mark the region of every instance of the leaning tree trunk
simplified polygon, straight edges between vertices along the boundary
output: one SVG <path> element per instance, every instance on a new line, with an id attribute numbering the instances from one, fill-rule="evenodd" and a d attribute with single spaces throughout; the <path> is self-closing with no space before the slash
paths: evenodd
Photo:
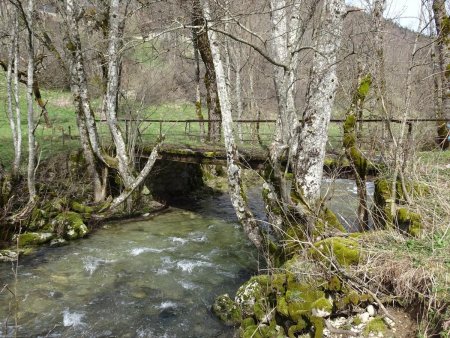
<path id="1" fill-rule="evenodd" d="M 450 18 L 446 11 L 445 0 L 433 0 L 433 10 L 437 35 L 436 50 L 437 48 L 439 70 L 441 86 L 440 87 L 440 95 L 443 109 L 436 112 L 436 116 L 439 120 L 438 125 L 438 141 L 441 148 L 446 150 L 449 146 L 449 130 L 447 123 L 450 119 Z"/>
<path id="2" fill-rule="evenodd" d="M 243 226 L 245 233 L 253 244 L 258 248 L 262 248 L 263 238 L 258 225 L 252 213 L 247 204 L 241 176 L 241 170 L 239 164 L 239 157 L 233 134 L 231 107 L 224 68 L 221 58 L 221 54 L 217 37 L 214 31 L 208 30 L 211 54 L 214 64 L 217 83 L 218 95 L 222 111 L 222 125 L 227 158 L 227 169 L 230 197 L 238 219 Z M 203 9 L 206 20 L 210 19 L 209 5 L 207 0 L 203 0 Z"/>
<path id="3" fill-rule="evenodd" d="M 345 10 L 345 0 L 324 0 L 324 20 L 321 27 L 316 35 L 316 51 L 314 55 L 306 101 L 306 107 L 304 111 L 301 126 L 297 141 L 298 147 L 294 157 L 293 168 L 297 193 L 302 196 L 304 201 L 311 206 L 319 199 L 325 153 L 328 136 L 328 128 L 337 86 L 336 66 L 337 56 L 342 35 L 343 17 Z"/>
<path id="4" fill-rule="evenodd" d="M 192 12 L 193 20 L 193 26 L 196 31 L 194 35 L 199 52 L 205 67 L 205 74 L 204 81 L 207 93 L 206 102 L 207 100 L 208 116 L 209 121 L 208 126 L 208 137 L 209 141 L 214 142 L 220 141 L 221 133 L 221 109 L 216 81 L 216 77 L 213 59 L 211 51 L 210 42 L 208 36 L 208 29 L 203 16 L 203 12 L 200 0 L 194 0 Z"/>

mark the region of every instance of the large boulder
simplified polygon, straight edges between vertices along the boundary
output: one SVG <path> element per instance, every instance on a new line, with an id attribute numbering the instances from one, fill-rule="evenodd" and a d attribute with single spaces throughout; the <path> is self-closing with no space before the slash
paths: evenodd
<path id="1" fill-rule="evenodd" d="M 68 240 L 72 240 L 74 239 L 81 238 L 87 235 L 89 231 L 87 227 L 84 223 L 82 216 L 78 213 L 71 211 L 67 211 L 59 214 L 52 222 L 53 225 L 58 235 Z"/>

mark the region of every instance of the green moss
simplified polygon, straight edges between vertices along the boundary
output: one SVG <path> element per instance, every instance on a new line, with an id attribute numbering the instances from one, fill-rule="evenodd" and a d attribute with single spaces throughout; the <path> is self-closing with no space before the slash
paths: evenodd
<path id="1" fill-rule="evenodd" d="M 351 133 L 344 133 L 343 140 L 343 144 L 344 148 L 348 148 L 353 147 L 356 143 L 356 136 Z"/>
<path id="2" fill-rule="evenodd" d="M 368 322 L 363 332 L 365 336 L 367 336 L 371 333 L 383 333 L 385 332 L 387 328 L 386 325 L 381 317 L 375 317 L 375 318 Z"/>
<path id="3" fill-rule="evenodd" d="M 285 317 L 289 317 L 289 313 L 288 306 L 286 299 L 284 296 L 277 298 L 277 302 L 276 309 L 277 313 Z"/>
<path id="4" fill-rule="evenodd" d="M 70 240 L 80 238 L 86 236 L 88 232 L 88 228 L 84 223 L 81 215 L 75 212 L 69 211 L 59 214 L 52 222 L 52 224 L 58 233 L 59 234 L 66 239 Z"/>
<path id="5" fill-rule="evenodd" d="M 391 181 L 385 178 L 377 178 L 374 183 L 374 201 L 373 214 L 375 225 L 379 228 L 392 228 L 394 219 L 390 209 L 391 198 L 392 192 Z"/>
<path id="6" fill-rule="evenodd" d="M 353 305 L 357 305 L 359 303 L 360 299 L 360 298 L 357 292 L 355 291 L 351 291 L 348 295 L 349 304 L 350 302 Z"/>
<path id="7" fill-rule="evenodd" d="M 330 291 L 341 291 L 342 287 L 342 285 L 340 279 L 335 275 L 331 277 L 328 283 L 327 289 Z"/>
<path id="8" fill-rule="evenodd" d="M 325 296 L 324 292 L 309 284 L 305 283 L 291 283 L 286 293 L 286 299 L 288 306 L 289 317 L 293 320 L 297 321 L 303 316 L 309 316 L 313 307 L 313 303 L 319 299 L 323 298 Z"/>
<path id="9" fill-rule="evenodd" d="M 328 299 L 324 297 L 321 297 L 312 303 L 311 307 L 314 309 L 320 310 L 332 313 L 333 306 L 332 302 Z"/>
<path id="10" fill-rule="evenodd" d="M 299 319 L 296 325 L 292 325 L 288 330 L 288 334 L 289 338 L 295 338 L 299 334 L 306 329 L 307 329 L 308 325 L 305 320 L 301 319 Z"/>
<path id="11" fill-rule="evenodd" d="M 371 302 L 373 302 L 373 298 L 369 295 L 364 293 L 359 293 L 352 289 L 349 289 L 343 288 L 342 293 L 343 291 L 343 295 L 338 299 L 336 303 L 336 307 L 340 310 L 348 309 L 353 307 L 354 306 L 364 306 Z"/>
<path id="12" fill-rule="evenodd" d="M 259 331 L 259 327 L 256 325 L 250 325 L 244 329 L 242 334 L 241 335 L 242 338 L 264 338 Z"/>
<path id="13" fill-rule="evenodd" d="M 362 322 L 361 317 L 357 316 L 353 318 L 352 324 L 357 326 L 361 324 Z"/>
<path id="14" fill-rule="evenodd" d="M 76 201 L 73 201 L 71 204 L 71 209 L 76 212 L 83 214 L 91 214 L 94 212 L 94 208 L 82 204 Z"/>
<path id="15" fill-rule="evenodd" d="M 250 317 L 243 319 L 241 322 L 241 326 L 244 330 L 245 329 L 250 326 L 254 326 L 255 324 L 255 322 L 253 318 L 251 317 Z"/>
<path id="16" fill-rule="evenodd" d="M 358 93 L 359 99 L 363 101 L 365 99 L 369 92 L 372 82 L 372 78 L 371 74 L 367 74 L 364 78 L 361 79 L 358 89 Z"/>
<path id="17" fill-rule="evenodd" d="M 355 115 L 353 114 L 351 114 L 347 116 L 344 122 L 344 133 L 348 133 L 352 131 L 356 124 L 357 120 Z"/>
<path id="18" fill-rule="evenodd" d="M 29 233 L 23 233 L 19 235 L 18 236 L 19 240 L 18 241 L 19 247 L 23 247 L 34 246 L 44 244 L 50 241 L 55 237 L 54 234 L 50 233 L 39 233 L 31 232 Z"/>
<path id="19" fill-rule="evenodd" d="M 202 155 L 203 157 L 210 158 L 214 158 L 220 156 L 220 154 L 216 152 L 212 151 L 206 151 L 208 152 L 203 152 Z"/>
<path id="20" fill-rule="evenodd" d="M 270 276 L 266 275 L 259 275 L 253 277 L 248 281 L 241 286 L 236 293 L 235 301 L 239 305 L 242 310 L 242 314 L 244 318 L 255 315 L 255 304 L 262 304 L 264 299 L 271 290 L 270 283 Z"/>
<path id="21" fill-rule="evenodd" d="M 422 225 L 421 216 L 418 214 L 410 211 L 406 208 L 399 208 L 397 211 L 397 218 L 396 216 L 397 225 L 399 228 L 405 231 L 409 234 L 414 237 L 420 237 L 422 230 Z"/>
<path id="22" fill-rule="evenodd" d="M 315 226 L 313 234 L 316 237 L 322 235 L 325 231 L 330 230 L 337 230 L 344 233 L 347 232 L 335 214 L 328 208 L 324 208 L 315 223 Z"/>
<path id="23" fill-rule="evenodd" d="M 324 324 L 324 319 L 320 317 L 314 317 L 314 316 L 310 318 L 310 320 L 314 328 L 314 338 L 321 338 L 323 337 L 323 333 L 325 322 Z"/>
<path id="24" fill-rule="evenodd" d="M 336 260 L 340 264 L 344 266 L 353 265 L 357 265 L 359 261 L 360 257 L 360 251 L 358 242 L 354 239 L 337 237 L 331 237 L 314 243 L 314 247 L 309 250 L 310 253 L 314 258 L 323 260 L 321 253 L 325 256 Z"/>
<path id="25" fill-rule="evenodd" d="M 240 308 L 228 295 L 227 293 L 216 298 L 212 306 L 212 312 L 222 321 L 227 325 L 236 325 L 241 322 L 242 318 L 242 313 Z"/>

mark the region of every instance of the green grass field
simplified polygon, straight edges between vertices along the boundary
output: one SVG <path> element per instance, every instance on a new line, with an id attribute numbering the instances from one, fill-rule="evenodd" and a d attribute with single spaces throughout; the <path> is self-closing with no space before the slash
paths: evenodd
<path id="1" fill-rule="evenodd" d="M 180 102 L 163 104 L 158 106 L 138 107 L 133 107 L 134 103 L 124 103 L 121 110 L 135 115 L 142 120 L 148 119 L 165 121 L 169 120 L 178 122 L 152 122 L 140 121 L 137 136 L 137 144 L 152 144 L 161 134 L 165 134 L 165 143 L 185 147 L 201 147 L 206 145 L 201 136 L 201 125 L 197 122 L 183 122 L 189 119 L 193 120 L 197 119 L 195 108 L 193 103 Z M 51 127 L 46 126 L 42 117 L 35 133 L 38 144 L 38 154 L 43 161 L 57 153 L 73 150 L 79 148 L 78 133 L 75 112 L 73 106 L 71 93 L 55 90 L 48 90 L 41 88 L 43 98 L 47 105 Z M 6 113 L 7 107 L 5 73 L 1 72 L 0 77 L 0 160 L 8 169 L 13 159 L 12 135 Z M 259 146 L 255 123 L 241 123 L 240 127 L 242 135 L 242 142 L 238 132 L 239 128 L 236 123 L 234 127 L 236 139 L 240 148 L 248 150 Z M 26 120 L 27 108 L 25 94 L 25 86 L 21 85 L 20 105 L 22 116 L 23 155 L 21 164 L 26 165 L 27 149 L 27 127 Z M 329 133 L 328 150 L 341 148 L 342 128 L 340 124 L 331 123 Z M 273 137 L 274 123 L 260 123 L 259 130 L 260 139 L 264 145 L 268 145 Z M 109 145 L 111 141 L 106 122 L 98 122 L 98 128 L 103 145 Z M 120 126 L 124 134 L 137 126 L 132 123 L 120 122 Z M 99 100 L 93 100 L 94 109 L 98 108 L 101 104 Z M 38 117 L 41 110 L 35 103 L 35 113 Z M 204 127 L 207 132 L 207 124 Z M 214 146 L 222 146 L 221 143 Z"/>

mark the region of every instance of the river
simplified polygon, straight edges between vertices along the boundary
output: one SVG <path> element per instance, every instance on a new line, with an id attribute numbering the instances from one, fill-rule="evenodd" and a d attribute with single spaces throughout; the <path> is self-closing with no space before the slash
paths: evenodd
<path id="1" fill-rule="evenodd" d="M 0 289 L 6 283 L 15 294 L 18 304 L 17 316 L 14 316 L 14 297 L 6 290 L 0 293 L 0 337 L 13 337 L 16 329 L 19 337 L 231 337 L 233 331 L 220 323 L 210 312 L 210 307 L 216 295 L 227 293 L 233 295 L 240 284 L 256 273 L 261 263 L 257 253 L 246 239 L 237 223 L 227 194 L 221 196 L 209 197 L 186 208 L 172 208 L 161 214 L 146 220 L 108 224 L 85 239 L 72 242 L 67 246 L 55 248 L 41 248 L 35 255 L 21 259 L 16 281 L 10 264 L 0 264 Z M 354 182 L 344 180 L 325 182 L 324 188 L 333 187 L 334 193 L 330 201 L 330 206 L 351 224 L 356 204 Z M 250 201 L 258 217 L 263 217 L 262 203 L 257 189 L 250 191 Z"/>

